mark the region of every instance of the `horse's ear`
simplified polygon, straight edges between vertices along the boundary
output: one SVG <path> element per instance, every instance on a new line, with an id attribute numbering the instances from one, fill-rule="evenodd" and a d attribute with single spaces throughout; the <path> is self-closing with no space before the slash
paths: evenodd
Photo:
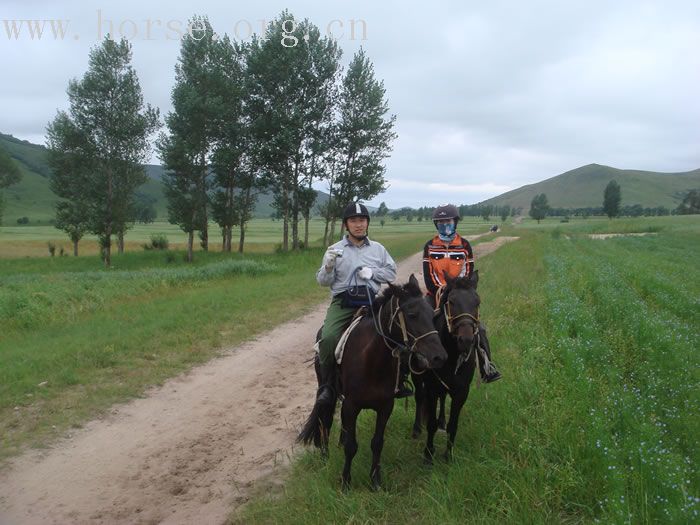
<path id="1" fill-rule="evenodd" d="M 409 278 L 409 283 L 412 287 L 416 287 L 420 289 L 420 286 L 416 277 L 415 278 L 415 274 L 412 273 Z"/>
<path id="2" fill-rule="evenodd" d="M 478 274 L 478 270 L 474 270 L 470 275 L 468 279 L 470 285 L 476 289 L 477 287 L 479 277 Z"/>

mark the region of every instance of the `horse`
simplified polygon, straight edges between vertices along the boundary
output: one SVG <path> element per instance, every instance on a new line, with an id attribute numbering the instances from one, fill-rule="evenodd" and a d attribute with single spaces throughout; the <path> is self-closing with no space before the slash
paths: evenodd
<path id="1" fill-rule="evenodd" d="M 437 298 L 439 312 L 435 318 L 435 325 L 439 332 L 441 341 L 449 357 L 442 367 L 420 375 L 413 373 L 412 378 L 415 385 L 415 398 L 416 410 L 412 435 L 415 439 L 421 432 L 421 419 L 427 415 L 426 425 L 428 434 L 423 457 L 427 463 L 432 463 L 435 452 L 434 436 L 440 424 L 440 418 L 444 426 L 444 407 L 445 397 L 449 393 L 451 400 L 449 419 L 446 429 L 448 434 L 448 442 L 444 457 L 449 462 L 452 458 L 460 413 L 468 397 L 471 383 L 478 365 L 480 341 L 485 335 L 480 328 L 479 311 L 480 299 L 477 292 L 478 270 L 468 276 L 455 279 L 446 278 L 446 284 L 438 293 Z M 437 402 L 440 401 L 440 417 L 436 417 Z"/>
<path id="2" fill-rule="evenodd" d="M 361 409 L 371 409 L 377 411 L 374 435 L 371 441 L 372 459 L 370 478 L 372 490 L 381 489 L 381 474 L 380 461 L 386 425 L 394 407 L 394 395 L 397 387 L 401 353 L 405 355 L 414 369 L 423 370 L 441 366 L 447 356 L 433 324 L 433 311 L 423 297 L 417 279 L 412 274 L 408 282 L 402 286 L 390 285 L 373 303 L 369 312 L 365 314 L 348 336 L 338 375 L 341 384 L 335 391 L 336 401 L 339 393 L 342 397 L 340 442 L 344 446 L 345 460 L 342 476 L 342 490 L 349 490 L 351 479 L 351 465 L 358 448 L 356 436 L 356 422 Z M 316 403 L 296 441 L 308 444 L 312 442 L 327 456 L 328 440 L 336 404 L 335 400 L 330 406 Z"/>

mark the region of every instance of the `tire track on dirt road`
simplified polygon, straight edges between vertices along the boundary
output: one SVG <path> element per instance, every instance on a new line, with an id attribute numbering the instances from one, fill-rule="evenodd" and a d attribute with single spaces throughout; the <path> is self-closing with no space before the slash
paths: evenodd
<path id="1" fill-rule="evenodd" d="M 95 524 L 161 524 L 224 523 L 235 508 L 245 502 L 255 481 L 265 478 L 273 480 L 294 453 L 294 439 L 312 404 L 316 388 L 314 372 L 307 363 L 315 333 L 322 323 L 327 305 L 325 301 L 302 317 L 279 326 L 247 343 L 223 351 L 222 356 L 146 392 L 145 397 L 114 407 L 108 417 L 90 422 L 72 436 L 59 442 L 47 451 L 32 451 L 12 460 L 0 474 L 0 525 L 91 523 Z M 398 282 L 405 282 L 411 273 L 421 274 L 421 252 L 400 263 Z M 475 246 L 476 258 L 483 256 L 512 238 L 500 238 Z"/>

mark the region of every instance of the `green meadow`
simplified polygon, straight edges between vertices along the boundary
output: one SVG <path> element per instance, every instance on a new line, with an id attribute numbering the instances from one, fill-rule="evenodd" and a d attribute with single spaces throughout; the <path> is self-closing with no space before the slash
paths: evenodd
<path id="1" fill-rule="evenodd" d="M 340 492 L 343 450 L 333 447 L 327 463 L 315 451 L 299 449 L 281 487 L 271 488 L 260 482 L 255 499 L 230 519 L 237 523 L 691 523 L 700 520 L 700 442 L 700 358 L 700 217 L 689 216 L 612 220 L 593 218 L 562 223 L 555 219 L 505 226 L 501 234 L 521 237 L 478 261 L 483 318 L 488 326 L 496 360 L 505 377 L 498 384 L 474 386 L 461 418 L 453 463 L 422 464 L 423 439 L 410 439 L 414 402 L 397 404 L 388 427 L 383 458 L 384 490 L 371 493 L 368 481 L 373 413 L 361 414 L 358 437 L 361 445 L 353 466 L 352 491 Z M 33 446 L 44 446 L 117 403 L 142 394 L 147 389 L 283 321 L 295 318 L 327 299 L 327 290 L 316 285 L 314 275 L 322 256 L 322 222 L 312 221 L 310 248 L 296 253 L 277 253 L 282 223 L 257 219 L 248 228 L 245 254 L 222 254 L 213 229 L 210 252 L 196 251 L 194 264 L 184 263 L 184 235 L 165 223 L 138 227 L 128 233 L 126 253 L 114 256 L 114 267 L 106 271 L 96 255 L 48 257 L 45 243 L 65 240 L 59 231 L 38 226 L 0 228 L 0 460 Z M 370 235 L 385 244 L 397 260 L 419 251 L 432 230 L 432 223 L 387 220 L 383 228 L 374 220 Z M 156 233 L 167 233 L 172 247 L 167 251 L 144 251 L 141 245 Z M 485 232 L 490 224 L 480 220 L 465 221 L 459 229 L 466 234 Z M 589 233 L 648 233 L 594 240 Z M 446 436 L 441 432 L 435 441 L 440 453 Z M 337 442 L 337 424 L 330 440 Z M 42 248 L 34 257 L 26 251 Z"/>
<path id="2" fill-rule="evenodd" d="M 362 413 L 358 436 L 360 447 L 353 465 L 353 487 L 347 494 L 340 491 L 343 449 L 333 447 L 327 463 L 314 450 L 302 451 L 281 488 L 261 488 L 256 498 L 231 520 L 239 523 L 698 523 L 700 504 L 700 417 L 700 220 L 697 216 L 629 221 L 531 222 L 505 232 L 522 237 L 479 261 L 482 316 L 489 328 L 496 361 L 505 378 L 497 383 L 473 388 L 460 422 L 453 464 L 438 461 L 431 468 L 422 463 L 423 439 L 410 439 L 414 403 L 397 404 L 388 427 L 382 462 L 385 486 L 378 494 L 369 489 L 370 445 L 374 413 Z M 590 239 L 587 234 L 593 231 L 616 231 L 618 227 L 630 232 L 656 231 L 656 235 Z M 440 433 L 435 441 L 439 451 L 446 445 L 446 434 Z M 337 424 L 330 441 L 337 442 Z"/>

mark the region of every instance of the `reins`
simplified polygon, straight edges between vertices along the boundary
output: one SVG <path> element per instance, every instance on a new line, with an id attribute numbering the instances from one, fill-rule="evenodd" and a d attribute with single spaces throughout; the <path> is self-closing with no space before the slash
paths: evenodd
<path id="1" fill-rule="evenodd" d="M 392 296 L 389 300 L 389 314 L 388 331 L 390 332 L 395 324 L 400 328 L 403 340 L 403 344 L 395 340 L 386 333 L 382 325 L 382 313 L 386 303 L 380 304 L 378 315 L 375 315 L 371 297 L 370 295 L 370 308 L 376 332 L 383 338 L 385 344 L 395 358 L 400 361 L 401 352 L 408 352 L 408 364 L 410 372 L 419 375 L 426 371 L 419 372 L 415 371 L 411 365 L 411 361 L 416 350 L 416 346 L 420 340 L 431 335 L 438 334 L 438 330 L 432 330 L 417 336 L 408 331 L 406 324 L 405 317 L 400 305 L 398 297 Z M 396 378 L 394 391 L 397 392 L 400 378 L 400 364 L 396 368 Z M 409 338 L 413 339 L 412 345 Z M 395 307 L 393 301 L 396 300 Z"/>

